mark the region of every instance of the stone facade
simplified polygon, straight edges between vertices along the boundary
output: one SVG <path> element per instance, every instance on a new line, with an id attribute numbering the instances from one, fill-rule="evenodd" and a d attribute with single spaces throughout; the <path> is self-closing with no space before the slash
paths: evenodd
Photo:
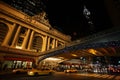
<path id="1" fill-rule="evenodd" d="M 49 21 L 44 19 L 45 15 L 45 11 L 43 15 L 35 15 L 37 16 L 32 17 L 14 8 L 9 5 L 2 2 L 0 2 L 0 56 L 1 66 L 2 68 L 6 65 L 9 64 L 11 64 L 7 67 L 12 68 L 10 67 L 14 68 L 23 67 L 21 66 L 28 64 L 26 65 L 31 64 L 34 62 L 36 63 L 38 55 L 39 55 L 45 52 L 46 51 L 57 48 L 61 46 L 65 46 L 67 43 L 71 42 L 71 37 L 62 33 L 57 30 L 53 28 L 52 27 L 49 23 Z M 41 16 L 41 19 L 39 19 L 40 17 Z"/>

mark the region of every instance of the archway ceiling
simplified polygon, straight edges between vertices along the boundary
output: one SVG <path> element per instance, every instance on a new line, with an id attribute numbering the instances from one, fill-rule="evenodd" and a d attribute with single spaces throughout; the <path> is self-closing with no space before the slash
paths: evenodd
<path id="1" fill-rule="evenodd" d="M 106 47 L 104 48 L 99 48 L 85 49 L 79 50 L 68 52 L 62 53 L 58 55 L 54 56 L 53 57 L 65 59 L 73 59 L 83 57 L 96 56 L 120 56 L 120 47 Z"/>

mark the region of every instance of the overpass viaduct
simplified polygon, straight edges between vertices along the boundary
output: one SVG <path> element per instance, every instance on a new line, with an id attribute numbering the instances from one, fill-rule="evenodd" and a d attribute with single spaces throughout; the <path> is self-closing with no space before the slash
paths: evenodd
<path id="1" fill-rule="evenodd" d="M 42 56 L 41 54 L 38 60 L 38 63 L 42 60 L 49 57 L 58 57 L 58 58 L 60 57 L 70 59 L 82 56 L 120 56 L 120 29 L 119 27 L 115 27 L 117 28 L 114 28 L 104 31 L 98 33 L 84 38 L 79 39 L 70 43 L 65 46 L 62 46 L 58 48 L 54 49 L 44 52 L 44 53 Z"/>

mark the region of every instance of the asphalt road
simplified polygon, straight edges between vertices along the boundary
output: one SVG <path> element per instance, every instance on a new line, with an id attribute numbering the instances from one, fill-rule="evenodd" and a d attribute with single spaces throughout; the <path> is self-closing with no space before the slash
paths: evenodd
<path id="1" fill-rule="evenodd" d="M 0 75 L 0 80 L 120 80 L 120 75 L 115 75 L 101 74 L 97 74 L 83 73 L 68 73 L 60 72 L 56 72 L 52 75 L 48 75 L 40 76 L 29 76 L 25 74 L 10 74 Z"/>

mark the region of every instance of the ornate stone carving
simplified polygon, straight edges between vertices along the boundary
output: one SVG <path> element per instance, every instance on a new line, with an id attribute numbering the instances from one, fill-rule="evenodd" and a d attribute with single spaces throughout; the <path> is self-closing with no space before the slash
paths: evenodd
<path id="1" fill-rule="evenodd" d="M 50 26 L 49 21 L 46 15 L 46 12 L 42 11 L 44 12 L 39 13 L 39 14 L 32 17 L 32 19 L 33 19 L 46 25 Z"/>

